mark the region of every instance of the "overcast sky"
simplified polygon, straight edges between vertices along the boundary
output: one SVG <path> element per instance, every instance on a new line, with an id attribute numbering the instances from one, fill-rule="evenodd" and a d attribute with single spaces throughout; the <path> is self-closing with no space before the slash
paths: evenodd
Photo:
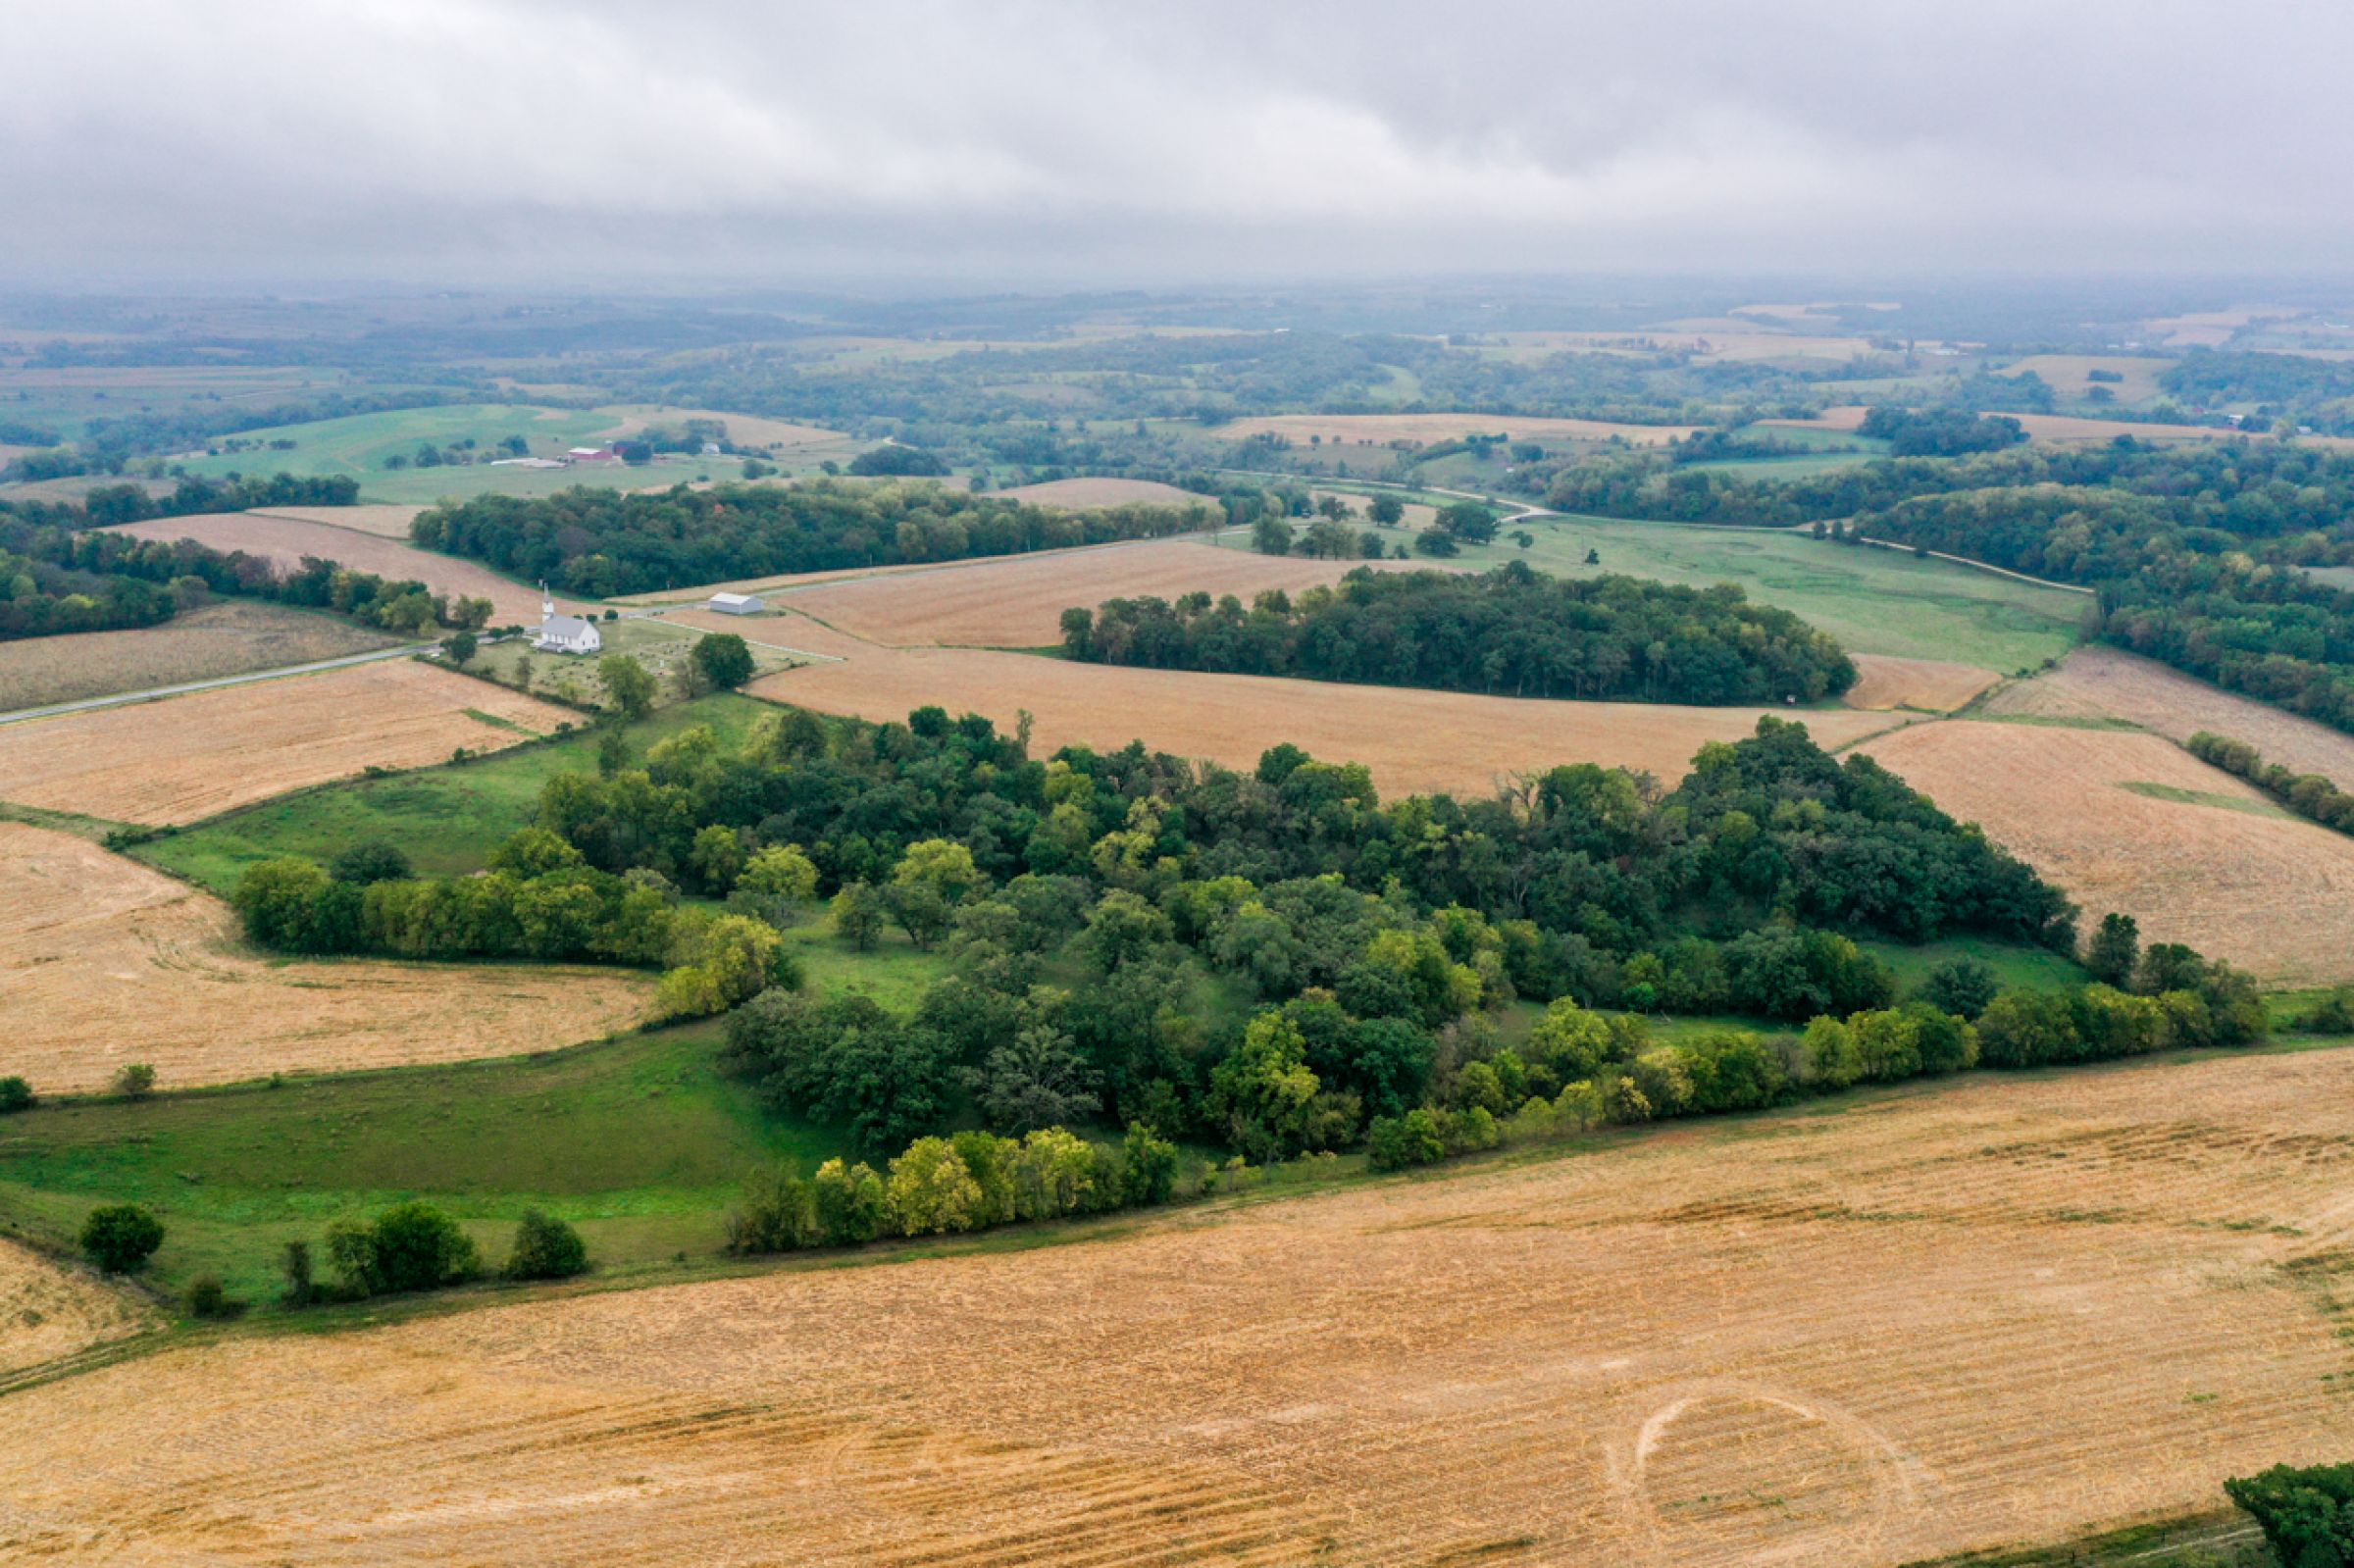
<path id="1" fill-rule="evenodd" d="M 1617 0 L 1491 5 L 1107 0 L 1100 4 L 431 0 L 0 0 L 0 282 L 391 279 L 494 282 L 735 279 L 779 284 L 869 278 L 1121 283 L 1475 271 L 2339 272 L 2353 251 L 2354 5 L 2161 0 Z"/>

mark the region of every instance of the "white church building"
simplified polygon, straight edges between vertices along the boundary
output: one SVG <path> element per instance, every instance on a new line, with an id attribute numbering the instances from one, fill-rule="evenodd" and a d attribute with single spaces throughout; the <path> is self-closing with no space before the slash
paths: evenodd
<path id="1" fill-rule="evenodd" d="M 601 633 L 593 622 L 585 618 L 559 614 L 543 583 L 542 623 L 533 644 L 535 649 L 576 655 L 593 654 L 601 649 Z"/>

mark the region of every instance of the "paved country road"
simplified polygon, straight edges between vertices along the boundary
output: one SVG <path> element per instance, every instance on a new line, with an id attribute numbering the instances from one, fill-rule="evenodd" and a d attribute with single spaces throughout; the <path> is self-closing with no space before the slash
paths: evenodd
<path id="1" fill-rule="evenodd" d="M 0 714 L 0 725 L 151 700 L 185 693 L 331 670 L 380 660 L 413 655 L 435 645 L 426 641 L 308 663 L 185 683 L 155 687 Z"/>

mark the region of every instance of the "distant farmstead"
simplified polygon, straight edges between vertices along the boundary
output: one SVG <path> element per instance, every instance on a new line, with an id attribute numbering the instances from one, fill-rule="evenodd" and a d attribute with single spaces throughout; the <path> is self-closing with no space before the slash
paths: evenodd
<path id="1" fill-rule="evenodd" d="M 543 585 L 542 621 L 533 645 L 536 649 L 575 655 L 598 653 L 601 647 L 601 633 L 595 625 L 588 619 L 558 614 L 552 598 L 547 596 Z"/>
<path id="2" fill-rule="evenodd" d="M 612 445 L 608 444 L 599 446 L 577 446 L 567 450 L 566 457 L 570 462 L 601 462 L 618 460 L 618 454 Z"/>
<path id="3" fill-rule="evenodd" d="M 764 600 L 758 596 L 725 592 L 712 594 L 706 608 L 719 613 L 734 615 L 751 615 L 761 613 L 765 608 Z"/>

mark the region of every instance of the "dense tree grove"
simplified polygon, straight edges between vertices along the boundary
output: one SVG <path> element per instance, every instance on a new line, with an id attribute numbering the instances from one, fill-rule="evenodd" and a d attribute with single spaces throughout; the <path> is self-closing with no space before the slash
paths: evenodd
<path id="1" fill-rule="evenodd" d="M 2000 416 L 1982 416 L 1966 410 L 1947 408 L 1914 411 L 1883 404 L 1868 410 L 1858 430 L 1862 435 L 1889 440 L 1891 454 L 1899 458 L 1924 456 L 1956 456 L 1998 450 L 2025 442 L 2025 431 L 2018 420 Z"/>
<path id="2" fill-rule="evenodd" d="M 2354 1464 L 2337 1463 L 2299 1467 L 2277 1465 L 2252 1477 L 2226 1479 L 2226 1493 L 2257 1522 L 2272 1559 L 2286 1568 L 2343 1568 L 2354 1561 Z"/>
<path id="3" fill-rule="evenodd" d="M 364 625 L 412 634 L 436 627 L 481 628 L 490 616 L 490 601 L 435 594 L 419 582 L 395 582 L 311 557 L 290 573 L 267 557 L 216 550 L 192 540 L 152 541 L 95 526 L 157 514 L 129 508 L 134 518 L 117 518 L 108 491 L 93 491 L 85 507 L 36 502 L 0 503 L 0 638 L 152 626 L 218 596 L 251 597 L 343 614 Z M 268 492 L 248 485 L 230 495 L 207 485 L 205 509 L 291 503 L 258 498 Z M 145 492 L 124 486 L 123 495 L 146 499 Z"/>
<path id="4" fill-rule="evenodd" d="M 1120 599 L 1063 614 L 1064 648 L 1071 657 L 1096 662 L 1495 692 L 1519 696 L 1627 699 L 1711 704 L 1817 701 L 1852 687 L 1858 672 L 1834 640 L 1785 610 L 1750 604 L 1735 584 L 1694 589 L 1617 576 L 1571 581 L 1552 579 L 1516 561 L 1486 575 L 1353 571 L 1337 588 L 1311 587 L 1295 600 L 1266 593 L 1248 611 L 1235 596 Z"/>
<path id="5" fill-rule="evenodd" d="M 922 481 L 871 484 L 818 481 L 789 486 L 723 484 L 710 489 L 625 493 L 606 487 L 576 487 L 539 499 L 488 495 L 421 513 L 411 528 L 417 544 L 476 559 L 521 579 L 547 582 L 573 593 L 600 597 L 742 578 L 908 562 L 937 561 L 1171 534 L 1206 527 L 1215 516 L 1209 507 L 1133 506 L 1066 513 Z"/>

